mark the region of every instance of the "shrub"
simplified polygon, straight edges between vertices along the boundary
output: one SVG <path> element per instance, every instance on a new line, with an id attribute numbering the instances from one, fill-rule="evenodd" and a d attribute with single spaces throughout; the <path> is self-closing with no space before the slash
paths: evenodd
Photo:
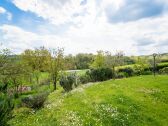
<path id="1" fill-rule="evenodd" d="M 87 74 L 83 75 L 80 76 L 80 82 L 83 84 L 85 84 L 92 81 L 91 80 L 90 76 Z"/>
<path id="2" fill-rule="evenodd" d="M 159 73 L 164 74 L 168 74 L 168 67 L 166 67 L 162 69 L 159 71 Z"/>
<path id="3" fill-rule="evenodd" d="M 87 73 L 90 77 L 92 81 L 104 81 L 112 78 L 113 77 L 113 73 L 111 69 L 109 68 L 100 68 L 96 69 L 91 69 L 90 72 Z"/>
<path id="4" fill-rule="evenodd" d="M 118 72 L 115 76 L 115 78 L 120 78 L 118 79 L 126 77 L 124 72 Z"/>
<path id="5" fill-rule="evenodd" d="M 157 64 L 156 69 L 158 71 L 166 67 L 168 67 L 168 62 L 164 62 L 166 63 L 161 63 Z"/>
<path id="6" fill-rule="evenodd" d="M 137 65 L 134 65 L 134 74 L 137 75 L 141 75 L 143 70 L 143 68 Z"/>
<path id="7" fill-rule="evenodd" d="M 12 113 L 11 113 L 14 107 L 14 105 L 11 97 L 7 95 L 7 84 L 3 85 L 4 84 L 0 84 L 0 126 L 6 126 L 8 121 L 12 116 Z"/>
<path id="8" fill-rule="evenodd" d="M 44 79 L 40 81 L 40 85 L 50 85 L 50 79 L 48 78 L 46 79 Z"/>
<path id="9" fill-rule="evenodd" d="M 168 62 L 168 59 L 161 59 L 162 64 L 163 63 Z"/>
<path id="10" fill-rule="evenodd" d="M 133 76 L 134 72 L 133 68 L 129 67 L 125 67 L 127 68 L 122 68 L 117 71 L 119 72 L 123 72 L 126 77 Z"/>
<path id="11" fill-rule="evenodd" d="M 73 89 L 72 88 L 73 83 L 72 79 L 68 80 L 67 76 L 62 76 L 60 79 L 60 84 L 63 88 L 65 91 L 69 91 Z"/>
<path id="12" fill-rule="evenodd" d="M 148 70 L 149 71 L 145 71 L 141 74 L 146 75 L 151 75 L 152 73 L 152 71 Z"/>
<path id="13" fill-rule="evenodd" d="M 48 95 L 48 92 L 44 92 L 46 93 L 40 93 L 35 95 L 31 95 L 27 97 L 21 99 L 22 102 L 24 106 L 35 109 L 41 109 L 39 108 L 43 107 L 45 101 Z"/>
<path id="14" fill-rule="evenodd" d="M 73 87 L 77 87 L 79 84 L 79 79 L 77 75 L 75 74 L 70 74 L 68 75 L 64 75 L 60 77 L 60 84 L 63 88 L 65 91 L 69 91 L 73 89 Z"/>

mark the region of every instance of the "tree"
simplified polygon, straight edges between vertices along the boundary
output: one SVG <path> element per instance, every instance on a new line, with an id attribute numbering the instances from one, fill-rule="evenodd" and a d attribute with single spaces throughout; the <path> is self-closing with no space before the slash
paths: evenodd
<path id="1" fill-rule="evenodd" d="M 8 89 L 9 84 L 7 76 L 4 75 L 6 74 L 4 74 L 6 70 L 11 62 L 10 61 L 10 54 L 11 54 L 10 50 L 6 49 L 2 49 L 4 50 L 0 50 L 0 125 L 2 126 L 6 126 L 9 119 L 11 118 L 12 114 L 11 115 L 12 110 L 14 107 L 14 105 L 10 96 L 9 96 L 7 91 Z"/>
<path id="2" fill-rule="evenodd" d="M 66 63 L 65 65 L 64 63 L 65 70 L 72 70 L 76 69 L 75 61 L 76 63 L 75 58 L 75 57 L 70 54 L 66 56 L 65 55 L 64 59 Z"/>
<path id="3" fill-rule="evenodd" d="M 64 59 L 63 55 L 64 49 L 63 48 L 60 48 L 56 49 L 52 49 L 51 52 L 52 58 L 51 56 L 50 63 L 50 74 L 53 82 L 54 90 L 56 90 L 56 85 L 58 80 L 58 76 L 60 71 L 63 70 L 64 66 L 64 61 L 63 57 Z"/>
<path id="4" fill-rule="evenodd" d="M 124 64 L 123 56 L 124 56 L 123 52 L 118 52 L 114 55 L 110 54 L 112 53 L 108 51 L 106 52 L 105 53 L 105 67 L 110 68 L 112 68 L 113 74 L 114 79 L 115 77 L 115 67 L 119 66 Z"/>
<path id="5" fill-rule="evenodd" d="M 50 52 L 44 47 L 39 47 L 41 48 L 37 48 L 34 50 L 29 50 L 29 49 L 24 51 L 24 53 L 22 53 L 22 62 L 27 65 L 27 67 L 29 71 L 30 76 L 30 80 L 32 83 L 32 77 L 35 77 L 37 85 L 38 83 L 39 85 L 39 81 L 40 73 L 43 72 L 48 72 L 50 68 L 49 65 L 50 67 L 50 62 L 51 56 Z"/>
<path id="6" fill-rule="evenodd" d="M 104 52 L 100 50 L 101 51 L 97 51 L 97 54 L 92 64 L 91 65 L 92 68 L 100 68 L 104 67 L 105 64 L 104 63 L 105 59 Z"/>
<path id="7" fill-rule="evenodd" d="M 80 53 L 76 55 L 75 58 L 75 64 L 77 69 L 89 69 L 89 66 L 93 60 L 93 55 L 92 54 L 88 54 Z"/>
<path id="8" fill-rule="evenodd" d="M 134 65 L 135 73 L 138 75 L 142 75 L 144 73 L 145 69 L 149 69 L 150 64 L 148 58 L 146 57 L 142 57 L 138 56 L 139 57 L 136 57 L 135 63 L 137 64 Z"/>
<path id="9" fill-rule="evenodd" d="M 115 53 L 117 54 L 113 55 L 115 56 L 115 61 L 117 65 L 117 66 L 121 66 L 124 65 L 124 55 L 123 51 L 119 51 Z"/>

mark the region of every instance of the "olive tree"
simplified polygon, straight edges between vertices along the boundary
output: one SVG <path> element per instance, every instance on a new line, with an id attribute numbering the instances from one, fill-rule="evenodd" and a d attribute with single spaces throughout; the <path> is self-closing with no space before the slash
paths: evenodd
<path id="1" fill-rule="evenodd" d="M 58 80 L 59 72 L 61 72 L 63 70 L 64 66 L 64 58 L 63 53 L 64 55 L 64 50 L 63 48 L 60 48 L 56 49 L 52 49 L 50 50 L 51 54 L 52 58 L 51 56 L 50 63 L 50 71 L 49 71 L 50 73 L 54 88 L 55 91 L 56 89 L 56 85 Z"/>

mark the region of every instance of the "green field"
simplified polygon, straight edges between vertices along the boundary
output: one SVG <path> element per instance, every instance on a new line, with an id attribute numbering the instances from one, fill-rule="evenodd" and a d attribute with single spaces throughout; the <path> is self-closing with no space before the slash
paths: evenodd
<path id="1" fill-rule="evenodd" d="M 151 76 L 141 76 L 122 79 L 105 81 L 106 82 L 91 83 L 84 85 L 82 85 L 68 93 L 62 93 L 62 88 L 50 94 L 44 108 L 36 111 L 26 108 L 20 108 L 14 110 L 14 117 L 9 123 L 13 126 L 69 126 L 167 126 L 168 124 L 168 76 L 158 76 L 154 77 L 150 75 Z"/>

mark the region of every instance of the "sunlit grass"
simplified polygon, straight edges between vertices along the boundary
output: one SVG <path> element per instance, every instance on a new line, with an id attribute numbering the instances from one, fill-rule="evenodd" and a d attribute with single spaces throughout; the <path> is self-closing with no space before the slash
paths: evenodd
<path id="1" fill-rule="evenodd" d="M 126 126 L 167 126 L 168 124 L 168 76 L 156 76 L 155 78 L 152 76 L 141 76 L 137 77 L 134 77 L 116 80 L 111 80 L 103 82 L 93 83 L 95 84 L 82 85 L 76 89 L 68 93 L 62 93 L 62 88 L 50 94 L 44 108 L 35 112 L 35 111 L 26 108 L 14 109 L 15 117 L 9 122 L 13 126 L 54 126 L 58 125 L 67 126 Z"/>

